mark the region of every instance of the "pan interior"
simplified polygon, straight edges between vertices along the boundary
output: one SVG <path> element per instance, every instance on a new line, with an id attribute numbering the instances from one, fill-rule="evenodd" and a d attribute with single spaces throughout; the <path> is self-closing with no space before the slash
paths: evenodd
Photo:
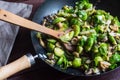
<path id="1" fill-rule="evenodd" d="M 46 0 L 38 9 L 33 18 L 33 21 L 37 23 L 41 24 L 42 19 L 46 16 L 49 15 L 56 13 L 57 13 L 57 11 L 63 7 L 65 5 L 74 6 L 75 2 L 79 0 Z M 114 10 L 116 9 L 112 8 L 114 7 L 110 8 L 112 6 L 108 6 L 111 4 L 113 5 L 118 3 L 119 2 L 120 2 L 119 0 L 116 1 L 116 2 L 112 0 L 109 1 L 109 3 L 106 1 L 97 2 L 99 1 L 97 0 L 88 0 L 91 2 L 95 5 L 96 5 L 97 10 L 98 9 L 102 9 L 109 12 L 114 16 L 114 15 L 119 16 L 120 13 Z M 39 44 L 39 41 L 37 40 L 36 35 L 37 32 L 35 31 L 31 31 L 31 37 L 34 48 L 36 52 L 43 61 L 45 61 L 46 57 L 47 58 L 46 56 L 46 52 L 43 47 L 42 48 Z M 72 75 L 81 76 L 85 76 L 83 72 L 80 70 L 69 68 L 67 70 L 63 70 L 56 65 L 52 68 L 54 68 L 65 73 Z M 91 75 L 94 76 L 96 75 Z"/>

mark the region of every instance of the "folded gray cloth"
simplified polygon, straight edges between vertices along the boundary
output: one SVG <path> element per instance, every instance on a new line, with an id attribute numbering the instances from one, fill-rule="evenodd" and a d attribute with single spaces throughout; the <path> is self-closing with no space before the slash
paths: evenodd
<path id="1" fill-rule="evenodd" d="M 17 26 L 6 22 L 0 21 L 0 66 L 2 66 L 6 64 L 9 56 L 11 52 L 15 39 L 19 29 L 18 25 L 17 27 L 15 27 Z M 30 16 L 32 9 L 32 5 L 30 5 L 22 3 L 14 3 L 2 1 L 0 1 L 0 9 L 4 9 L 9 11 L 22 17 L 28 18 Z"/>

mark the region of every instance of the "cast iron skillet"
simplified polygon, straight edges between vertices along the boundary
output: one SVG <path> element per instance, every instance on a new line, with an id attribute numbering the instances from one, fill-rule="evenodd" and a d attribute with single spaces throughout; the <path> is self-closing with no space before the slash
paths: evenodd
<path id="1" fill-rule="evenodd" d="M 43 48 L 39 45 L 39 41 L 37 40 L 36 35 L 37 32 L 33 31 L 31 31 L 31 36 L 32 42 L 36 52 L 36 55 L 34 56 L 30 55 L 32 54 L 27 54 L 15 61 L 2 67 L 0 67 L 0 80 L 2 80 L 18 72 L 27 68 L 31 67 L 32 64 L 35 64 L 35 60 L 36 58 L 41 59 L 42 59 L 44 63 L 45 62 L 47 57 L 46 54 L 46 52 L 44 48 Z M 67 5 L 75 6 L 74 5 L 74 3 L 78 0 L 46 0 L 48 1 L 44 1 L 46 2 L 41 6 L 40 7 L 37 11 L 33 19 L 33 21 L 40 24 L 42 19 L 44 18 L 42 17 L 52 14 L 57 13 L 58 10 L 62 8 L 62 6 Z M 90 2 L 92 2 L 95 6 L 96 4 L 96 8 L 103 9 L 106 11 L 108 11 L 114 15 L 118 16 L 119 17 L 120 12 L 117 10 L 119 10 L 119 6 L 120 0 L 114 0 L 116 1 L 110 0 L 109 1 L 108 3 L 107 0 L 102 1 L 98 3 L 97 0 L 90 0 Z M 77 69 L 69 68 L 67 70 L 63 70 L 59 67 L 56 65 L 54 66 L 50 66 L 53 68 L 57 70 L 70 75 L 80 76 L 89 77 L 87 76 L 91 76 L 93 77 L 98 75 L 85 75 L 82 71 Z M 8 13 L 7 11 L 5 14 L 4 15 L 1 9 L 1 13 L 3 17 L 0 17 L 4 19 L 2 20 L 9 18 L 7 19 L 11 18 L 9 13 L 9 16 L 6 13 Z M 114 71 L 116 69 L 109 71 L 99 74 L 101 75 L 109 73 Z M 13 21 L 15 20 L 11 19 L 9 20 L 13 20 Z M 12 14 L 11 14 L 12 16 L 14 15 Z M 21 19 L 21 18 L 18 20 L 18 21 Z M 18 19 L 18 17 L 16 18 Z M 14 17 L 15 19 L 15 16 Z"/>
<path id="2" fill-rule="evenodd" d="M 33 19 L 34 22 L 41 24 L 42 19 L 46 16 L 52 14 L 57 13 L 57 11 L 63 7 L 65 5 L 67 5 L 74 6 L 75 2 L 79 0 L 46 0 L 40 7 L 37 11 Z M 99 1 L 95 0 L 90 0 L 90 2 L 91 2 L 97 7 L 95 8 L 106 10 L 104 11 L 108 11 L 114 15 L 118 16 L 117 8 L 113 7 L 116 4 L 120 2 L 119 0 L 116 0 L 116 2 L 112 1 L 114 0 L 109 0 L 109 2 L 107 2 L 107 0 L 100 1 L 100 0 Z M 34 31 L 31 31 L 31 37 L 34 48 L 36 52 L 39 56 L 39 58 L 41 58 L 44 62 L 46 58 L 46 54 L 45 49 L 40 46 L 39 42 L 36 37 L 36 33 L 38 32 Z M 68 70 L 63 70 L 56 65 L 52 67 L 58 70 L 71 75 L 80 76 L 87 76 L 81 71 L 76 69 L 70 68 L 66 69 Z M 101 74 L 100 75 L 106 74 L 113 71 L 113 70 L 109 71 L 108 71 Z M 89 76 L 98 76 L 96 75 L 86 75 Z"/>

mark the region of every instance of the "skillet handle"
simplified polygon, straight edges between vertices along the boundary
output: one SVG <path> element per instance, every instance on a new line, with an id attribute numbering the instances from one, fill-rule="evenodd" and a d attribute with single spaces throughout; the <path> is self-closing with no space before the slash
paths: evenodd
<path id="1" fill-rule="evenodd" d="M 25 55 L 22 57 L 11 63 L 4 66 L 0 68 L 0 80 L 3 80 L 7 78 L 20 71 L 31 67 L 31 65 L 35 63 L 34 58 L 33 59 L 32 55 L 28 54 L 26 55 Z"/>

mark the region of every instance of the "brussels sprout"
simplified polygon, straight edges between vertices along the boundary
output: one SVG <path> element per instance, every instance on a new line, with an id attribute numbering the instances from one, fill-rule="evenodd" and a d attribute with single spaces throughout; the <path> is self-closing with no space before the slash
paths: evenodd
<path id="1" fill-rule="evenodd" d="M 68 65 L 68 61 L 66 57 L 64 55 L 63 58 L 64 56 L 63 61 L 63 69 L 67 69 Z"/>
<path id="2" fill-rule="evenodd" d="M 83 47 L 81 46 L 77 46 L 76 50 L 80 55 L 82 53 L 83 49 Z"/>
<path id="3" fill-rule="evenodd" d="M 110 58 L 110 63 L 112 63 L 112 64 L 120 62 L 120 55 L 117 53 L 113 54 Z"/>
<path id="4" fill-rule="evenodd" d="M 85 64 L 83 65 L 86 70 L 89 69 L 89 65 Z"/>
<path id="5" fill-rule="evenodd" d="M 47 41 L 53 44 L 57 43 L 56 42 L 56 40 L 54 39 L 47 39 Z"/>
<path id="6" fill-rule="evenodd" d="M 64 42 L 68 42 L 69 41 L 73 38 L 74 34 L 74 31 L 72 31 L 60 37 L 60 40 Z"/>
<path id="7" fill-rule="evenodd" d="M 47 45 L 48 51 L 50 51 L 50 52 L 54 50 L 55 46 L 54 44 L 48 42 Z"/>
<path id="8" fill-rule="evenodd" d="M 99 53 L 102 55 L 106 56 L 108 51 L 108 45 L 105 43 L 101 43 L 99 49 Z"/>
<path id="9" fill-rule="evenodd" d="M 92 48 L 92 52 L 94 53 L 98 53 L 99 52 L 97 44 L 96 46 L 95 44 Z"/>
<path id="10" fill-rule="evenodd" d="M 97 32 L 93 29 L 89 30 L 80 32 L 80 35 L 89 35 Z"/>
<path id="11" fill-rule="evenodd" d="M 83 36 L 79 39 L 78 44 L 78 45 L 83 46 L 84 46 L 85 42 L 87 39 L 87 37 Z M 85 40 L 85 38 L 86 38 L 86 39 Z"/>
<path id="12" fill-rule="evenodd" d="M 98 25 L 94 27 L 96 28 L 95 29 L 97 33 L 103 33 L 104 31 L 104 26 Z M 101 37 L 100 36 L 100 38 L 101 38 Z"/>
<path id="13" fill-rule="evenodd" d="M 110 69 L 114 69 L 119 65 L 115 64 L 112 64 L 110 67 Z"/>
<path id="14" fill-rule="evenodd" d="M 80 32 L 80 26 L 76 25 L 71 26 L 73 27 L 74 32 L 74 36 L 78 36 Z"/>
<path id="15" fill-rule="evenodd" d="M 95 66 L 98 66 L 99 62 L 104 60 L 101 58 L 103 57 L 97 56 L 94 58 Z"/>
<path id="16" fill-rule="evenodd" d="M 72 54 L 76 57 L 79 57 L 79 53 L 74 51 Z"/>
<path id="17" fill-rule="evenodd" d="M 56 42 L 55 46 L 61 48 L 63 46 L 59 43 L 61 42 Z"/>
<path id="18" fill-rule="evenodd" d="M 107 41 L 108 39 L 107 34 L 106 33 L 102 34 L 104 33 L 100 34 L 99 35 L 98 40 L 101 41 Z"/>
<path id="19" fill-rule="evenodd" d="M 53 24 L 55 24 L 66 20 L 66 19 L 62 17 L 58 17 L 54 19 Z"/>
<path id="20" fill-rule="evenodd" d="M 117 51 L 120 51 L 120 44 L 117 44 Z"/>
<path id="21" fill-rule="evenodd" d="M 73 7 L 69 6 L 67 6 L 67 5 L 63 7 L 64 11 L 67 13 L 73 13 L 74 11 Z"/>
<path id="22" fill-rule="evenodd" d="M 37 32 L 36 36 L 37 38 L 41 38 L 41 33 L 39 32 Z"/>
<path id="23" fill-rule="evenodd" d="M 72 65 L 72 61 L 68 61 L 68 67 L 71 67 Z"/>
<path id="24" fill-rule="evenodd" d="M 76 25 L 80 26 L 81 25 L 81 21 L 77 18 L 72 18 L 70 22 L 71 25 Z"/>
<path id="25" fill-rule="evenodd" d="M 81 20 L 87 20 L 88 16 L 87 17 L 87 12 L 83 10 L 84 11 L 80 11 L 77 13 L 78 17 L 80 17 Z"/>
<path id="26" fill-rule="evenodd" d="M 95 40 L 94 39 L 93 37 L 89 37 L 86 42 L 85 46 L 85 50 L 86 52 L 90 51 L 93 45 Z"/>
<path id="27" fill-rule="evenodd" d="M 102 13 L 102 15 L 98 14 L 96 16 L 95 14 L 92 18 L 92 19 L 95 25 L 96 24 L 101 25 L 105 23 L 105 17 Z"/>
<path id="28" fill-rule="evenodd" d="M 61 65 L 63 62 L 64 57 L 62 56 L 58 59 L 57 64 L 57 65 Z"/>
<path id="29" fill-rule="evenodd" d="M 115 39 L 112 35 L 109 35 L 108 37 L 110 42 L 115 45 L 117 44 L 116 40 Z"/>
<path id="30" fill-rule="evenodd" d="M 55 55 L 59 57 L 63 56 L 64 55 L 64 51 L 61 49 L 57 47 L 54 49 L 54 51 Z"/>
<path id="31" fill-rule="evenodd" d="M 89 9 L 92 10 L 93 6 L 93 4 L 87 3 L 84 7 L 85 9 Z"/>
<path id="32" fill-rule="evenodd" d="M 81 1 L 76 3 L 76 8 L 81 9 L 87 10 L 88 9 L 92 9 L 93 7 L 94 6 L 90 3 L 89 2 L 88 0 L 81 0 Z"/>
<path id="33" fill-rule="evenodd" d="M 110 25 L 112 18 L 113 20 L 113 16 L 109 14 L 111 13 L 106 13 L 105 16 L 106 20 L 108 21 L 109 19 L 110 23 L 109 23 Z"/>
<path id="34" fill-rule="evenodd" d="M 117 17 L 115 17 L 113 18 L 111 23 L 114 25 L 120 26 L 120 23 Z"/>
<path id="35" fill-rule="evenodd" d="M 62 9 L 63 10 L 59 10 L 58 13 L 59 14 L 55 14 L 60 17 L 60 16 L 63 17 L 68 18 L 72 17 L 72 14 L 69 14 L 73 12 L 67 12 L 66 10 Z M 71 9 L 71 11 L 72 11 L 72 10 Z"/>
<path id="36" fill-rule="evenodd" d="M 75 7 L 77 10 L 82 9 L 83 9 L 85 3 L 81 2 L 83 3 L 77 2 L 76 1 L 76 5 Z"/>
<path id="37" fill-rule="evenodd" d="M 81 66 L 81 58 L 77 58 L 75 57 L 72 63 L 72 66 L 75 68 L 77 68 Z"/>
<path id="38" fill-rule="evenodd" d="M 61 30 L 59 31 L 64 31 L 68 29 L 69 25 L 67 22 L 62 22 L 61 25 L 62 23 L 62 27 L 58 28 Z"/>

